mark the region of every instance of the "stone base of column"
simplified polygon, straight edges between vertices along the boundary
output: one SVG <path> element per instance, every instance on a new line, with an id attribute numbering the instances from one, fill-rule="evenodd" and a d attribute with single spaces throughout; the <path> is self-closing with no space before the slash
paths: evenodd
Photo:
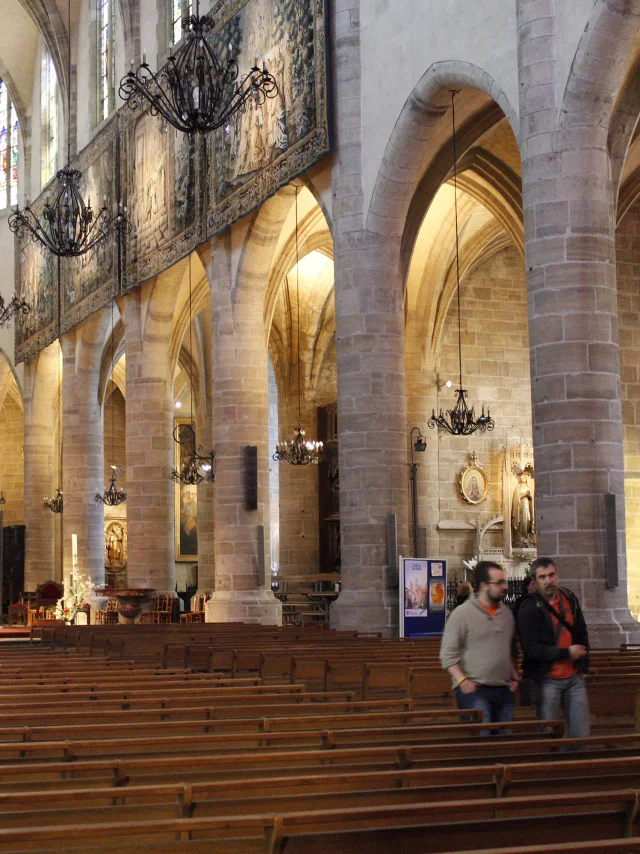
<path id="1" fill-rule="evenodd" d="M 640 624 L 634 620 L 627 608 L 600 610 L 588 609 L 584 610 L 589 636 L 590 646 L 595 649 L 602 648 L 617 648 L 623 643 L 629 643 L 640 644 Z"/>
<path id="2" fill-rule="evenodd" d="M 205 603 L 205 622 L 240 622 L 267 625 L 282 625 L 282 606 L 270 590 L 257 589 L 249 591 L 223 591 L 214 593 L 213 597 Z"/>
<path id="3" fill-rule="evenodd" d="M 398 613 L 399 603 L 397 590 L 350 591 L 342 590 L 337 600 L 330 605 L 330 624 L 332 629 L 341 630 L 356 630 L 366 632 L 376 631 L 382 633 L 383 637 L 395 637 L 398 633 Z"/>

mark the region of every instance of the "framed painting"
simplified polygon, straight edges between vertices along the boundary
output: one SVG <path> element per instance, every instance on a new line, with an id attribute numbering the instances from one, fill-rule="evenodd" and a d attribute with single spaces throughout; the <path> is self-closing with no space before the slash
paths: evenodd
<path id="1" fill-rule="evenodd" d="M 488 478 L 486 472 L 479 466 L 476 451 L 472 452 L 470 461 L 460 474 L 459 483 L 459 489 L 464 500 L 472 505 L 476 505 L 486 500 L 488 493 Z"/>
<path id="2" fill-rule="evenodd" d="M 175 483 L 175 561 L 196 561 L 198 556 L 197 500 L 197 486 L 188 484 Z M 180 470 L 189 452 L 189 445 L 175 443 L 175 469 Z M 174 418 L 174 429 L 181 424 L 190 424 L 190 418 Z"/>

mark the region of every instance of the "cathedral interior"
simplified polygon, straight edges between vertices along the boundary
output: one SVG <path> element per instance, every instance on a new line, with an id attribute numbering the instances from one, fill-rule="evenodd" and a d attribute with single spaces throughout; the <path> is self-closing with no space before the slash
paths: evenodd
<path id="1" fill-rule="evenodd" d="M 0 852 L 46 854 L 53 851 L 334 854 L 394 852 L 639 852 L 640 631 L 640 0 L 230 0 L 0 0 L 0 686 Z M 516 685 L 515 717 L 495 721 L 451 701 L 465 681 L 439 659 L 440 640 L 463 583 L 504 585 L 506 606 L 521 607 L 534 559 L 547 556 L 584 614 L 591 648 L 589 736 L 572 737 L 568 710 L 552 720 Z M 551 629 L 582 652 L 563 611 Z M 490 560 L 506 578 L 481 582 L 474 568 Z"/>

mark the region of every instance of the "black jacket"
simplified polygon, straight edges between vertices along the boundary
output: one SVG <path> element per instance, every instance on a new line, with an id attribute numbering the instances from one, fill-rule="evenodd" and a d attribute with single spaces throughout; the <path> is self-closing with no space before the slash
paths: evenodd
<path id="1" fill-rule="evenodd" d="M 554 661 L 569 658 L 569 649 L 557 647 L 551 616 L 538 595 L 531 595 L 521 603 L 517 616 L 517 625 L 524 652 L 523 675 L 540 682 L 546 677 Z M 589 641 L 587 627 L 577 598 L 570 590 L 559 588 L 569 601 L 573 618 L 572 635 L 574 644 L 582 644 L 589 650 Z M 589 667 L 589 655 L 576 661 L 576 669 L 585 674 Z"/>

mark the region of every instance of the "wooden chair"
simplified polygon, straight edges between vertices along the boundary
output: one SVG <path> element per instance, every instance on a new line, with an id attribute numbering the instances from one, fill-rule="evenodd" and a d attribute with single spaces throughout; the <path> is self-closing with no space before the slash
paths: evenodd
<path id="1" fill-rule="evenodd" d="M 145 616 L 145 612 L 141 615 L 140 622 L 165 623 L 172 623 L 173 597 L 167 594 L 161 594 L 154 598 L 152 610 L 146 613 L 152 615 L 152 619 L 148 620 L 142 620 Z"/>

